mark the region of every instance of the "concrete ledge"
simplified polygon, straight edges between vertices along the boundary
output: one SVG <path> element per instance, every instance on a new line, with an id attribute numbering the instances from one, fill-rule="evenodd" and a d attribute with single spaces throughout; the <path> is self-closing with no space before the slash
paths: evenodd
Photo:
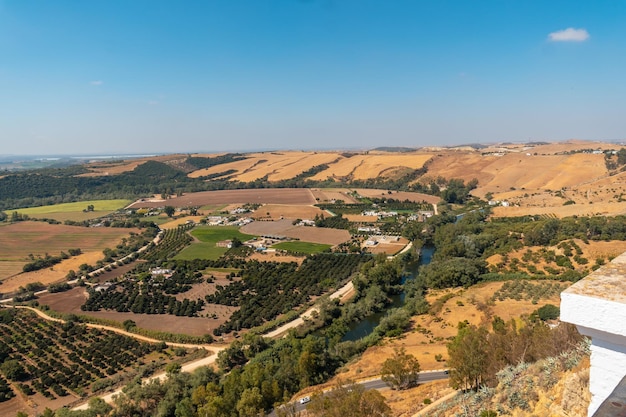
<path id="1" fill-rule="evenodd" d="M 576 325 L 580 333 L 591 338 L 591 352 L 590 391 L 592 396 L 587 415 L 592 416 L 612 393 L 626 374 L 626 254 L 622 254 L 606 265 L 593 272 L 561 293 L 561 320 Z"/>

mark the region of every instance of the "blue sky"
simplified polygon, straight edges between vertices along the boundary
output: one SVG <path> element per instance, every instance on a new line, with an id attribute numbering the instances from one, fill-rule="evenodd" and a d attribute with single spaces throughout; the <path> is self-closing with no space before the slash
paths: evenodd
<path id="1" fill-rule="evenodd" d="M 0 154 L 107 154 L 257 150 L 262 149 L 355 149 L 382 146 L 409 146 L 450 145 L 477 142 L 580 139 L 599 140 L 626 140 L 626 1 L 442 0 L 215 0 L 196 1 L 126 0 L 0 0 Z"/>

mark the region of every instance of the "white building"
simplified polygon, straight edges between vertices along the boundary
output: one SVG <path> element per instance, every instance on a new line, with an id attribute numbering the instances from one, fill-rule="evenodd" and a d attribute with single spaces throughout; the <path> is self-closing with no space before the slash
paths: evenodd
<path id="1" fill-rule="evenodd" d="M 590 388 L 591 400 L 588 411 L 588 416 L 592 416 L 615 389 L 626 374 L 626 252 L 616 258 L 610 263 L 593 272 L 561 293 L 561 320 L 576 325 L 580 333 L 591 338 Z"/>

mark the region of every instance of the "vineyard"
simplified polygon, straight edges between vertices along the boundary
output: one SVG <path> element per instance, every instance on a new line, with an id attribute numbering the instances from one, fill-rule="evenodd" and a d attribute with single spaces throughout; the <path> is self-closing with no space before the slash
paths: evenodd
<path id="1" fill-rule="evenodd" d="M 141 363 L 146 356 L 157 349 L 157 345 L 140 342 L 134 339 L 111 332 L 88 328 L 72 322 L 62 323 L 44 321 L 31 312 L 20 310 L 0 310 L 0 369 L 3 375 L 0 379 L 0 401 L 8 399 L 15 394 L 5 380 L 9 380 L 26 396 L 42 395 L 49 399 L 69 396 L 78 399 L 88 394 L 94 381 L 110 378 L 129 368 Z"/>

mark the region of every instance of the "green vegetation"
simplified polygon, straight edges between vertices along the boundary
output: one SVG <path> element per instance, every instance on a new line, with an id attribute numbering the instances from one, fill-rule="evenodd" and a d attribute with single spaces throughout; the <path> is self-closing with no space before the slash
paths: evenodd
<path id="1" fill-rule="evenodd" d="M 207 259 L 214 260 L 224 255 L 228 251 L 228 247 L 220 247 L 216 246 L 217 242 L 228 240 L 239 239 L 239 241 L 245 241 L 253 238 L 254 236 L 241 233 L 236 227 L 226 226 L 197 226 L 189 233 L 201 242 L 195 242 L 176 255 L 175 259 L 183 260 L 202 259 Z"/>
<path id="2" fill-rule="evenodd" d="M 127 206 L 132 201 L 125 199 L 116 199 L 112 200 L 91 200 L 67 203 L 63 203 L 36 207 L 24 208 L 17 210 L 20 214 L 25 214 L 31 217 L 35 217 L 57 213 L 82 213 L 86 211 L 90 211 L 105 212 L 111 212 Z M 86 209 L 91 206 L 91 210 Z"/>
<path id="3" fill-rule="evenodd" d="M 240 273 L 242 280 L 233 280 L 227 287 L 218 286 L 216 292 L 206 297 L 208 303 L 240 307 L 229 320 L 214 331 L 215 336 L 244 328 L 251 328 L 260 325 L 309 302 L 311 297 L 321 295 L 325 292 L 342 284 L 356 271 L 360 264 L 368 260 L 368 256 L 356 255 L 316 254 L 306 258 L 300 266 L 293 262 L 288 263 L 249 261 L 245 263 Z"/>
<path id="4" fill-rule="evenodd" d="M 575 326 L 564 323 L 555 328 L 551 328 L 541 320 L 526 319 L 521 327 L 513 320 L 507 322 L 496 316 L 492 322 L 493 333 L 489 333 L 485 327 L 478 327 L 461 322 L 456 336 L 448 345 L 448 365 L 451 369 L 450 374 L 451 385 L 456 388 L 465 389 L 477 389 L 484 386 L 494 386 L 497 382 L 497 373 L 505 367 L 522 363 L 529 363 L 560 354 L 566 348 L 577 345 L 583 340 L 582 336 L 577 332 Z"/>
<path id="5" fill-rule="evenodd" d="M 333 387 L 332 391 L 324 394 L 318 393 L 311 398 L 310 404 L 306 407 L 308 415 L 315 417 L 359 417 L 363 416 L 372 417 L 385 417 L 391 415 L 391 409 L 385 402 L 385 398 L 377 390 L 365 390 L 360 384 L 347 384 Z"/>
<path id="6" fill-rule="evenodd" d="M 290 242 L 281 242 L 272 246 L 274 248 L 298 254 L 314 254 L 329 251 L 332 245 L 298 241 L 292 241 Z"/>
<path id="7" fill-rule="evenodd" d="M 6 378 L 13 381 L 25 395 L 33 395 L 36 391 L 51 399 L 73 395 L 83 395 L 95 380 L 111 377 L 130 368 L 155 349 L 155 345 L 139 342 L 137 340 L 110 332 L 90 329 L 73 322 L 63 324 L 40 319 L 34 313 L 21 310 L 5 313 L 0 328 L 0 369 Z"/>
<path id="8" fill-rule="evenodd" d="M 415 386 L 418 382 L 420 369 L 420 365 L 416 358 L 411 354 L 407 354 L 404 347 L 395 347 L 393 356 L 386 359 L 382 366 L 381 375 L 382 375 L 381 379 L 393 388 L 401 390 Z"/>
<path id="9" fill-rule="evenodd" d="M 227 226 L 198 226 L 192 230 L 191 234 L 202 242 L 209 243 L 216 243 L 223 240 L 232 240 L 233 238 L 237 238 L 242 241 L 249 240 L 255 236 L 240 233 L 237 227 Z"/>

